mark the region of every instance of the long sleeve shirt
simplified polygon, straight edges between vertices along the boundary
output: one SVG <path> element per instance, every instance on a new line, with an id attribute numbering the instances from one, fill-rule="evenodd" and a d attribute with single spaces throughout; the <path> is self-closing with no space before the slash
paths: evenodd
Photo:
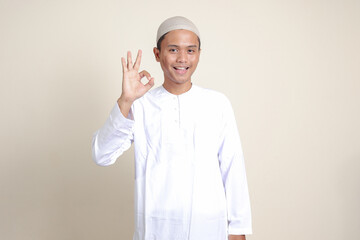
<path id="1" fill-rule="evenodd" d="M 224 95 L 215 91 L 193 85 L 189 91 L 180 95 L 173 95 L 161 86 L 150 91 L 134 102 L 127 118 L 122 115 L 116 103 L 105 125 L 95 133 L 92 141 L 93 159 L 99 165 L 105 166 L 113 164 L 120 155 L 134 143 L 135 155 L 135 227 L 134 240 L 226 240 L 229 234 L 238 235 L 252 234 L 250 203 L 242 149 L 234 115 L 230 102 Z"/>

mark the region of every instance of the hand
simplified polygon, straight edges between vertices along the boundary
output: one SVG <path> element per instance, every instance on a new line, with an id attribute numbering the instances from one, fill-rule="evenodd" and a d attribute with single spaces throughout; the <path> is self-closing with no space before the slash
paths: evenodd
<path id="1" fill-rule="evenodd" d="M 154 85 L 154 80 L 148 72 L 144 70 L 139 73 L 139 69 L 141 60 L 142 52 L 143 51 L 139 50 L 136 59 L 134 66 L 132 62 L 131 52 L 129 50 L 127 53 L 127 64 L 124 57 L 121 58 L 122 64 L 123 74 L 122 89 L 122 93 L 120 98 L 127 102 L 132 102 L 141 97 Z M 144 85 L 140 80 L 144 77 L 148 78 L 148 83 Z"/>
<path id="2" fill-rule="evenodd" d="M 139 69 L 141 60 L 142 53 L 139 49 L 136 60 L 134 66 L 132 62 L 131 52 L 129 50 L 127 53 L 127 64 L 124 57 L 121 58 L 122 64 L 123 74 L 122 89 L 122 93 L 118 101 L 118 105 L 122 114 L 126 117 L 128 116 L 132 103 L 137 99 L 143 96 L 154 84 L 154 79 L 148 72 L 144 70 L 139 73 Z M 148 78 L 148 83 L 144 85 L 140 80 L 144 77 Z"/>
<path id="3" fill-rule="evenodd" d="M 228 238 L 228 240 L 246 240 L 246 239 L 245 235 L 229 235 Z"/>

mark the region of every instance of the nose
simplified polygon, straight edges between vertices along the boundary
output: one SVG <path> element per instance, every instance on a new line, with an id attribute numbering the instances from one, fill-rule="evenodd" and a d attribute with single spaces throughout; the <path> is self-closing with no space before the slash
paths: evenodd
<path id="1" fill-rule="evenodd" d="M 186 63 L 187 61 L 187 56 L 186 51 L 179 51 L 177 57 L 177 62 L 182 63 Z"/>

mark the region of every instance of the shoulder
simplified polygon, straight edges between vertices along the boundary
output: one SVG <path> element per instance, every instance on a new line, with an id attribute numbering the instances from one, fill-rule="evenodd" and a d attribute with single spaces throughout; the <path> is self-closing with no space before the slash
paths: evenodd
<path id="1" fill-rule="evenodd" d="M 227 96 L 225 94 L 215 90 L 201 87 L 199 86 L 194 86 L 196 91 L 195 95 L 200 99 L 207 102 L 218 105 L 222 106 L 227 105 L 231 105 L 229 100 Z"/>
<path id="2" fill-rule="evenodd" d="M 197 96 L 196 101 L 200 104 L 196 106 L 202 109 L 206 109 L 212 112 L 214 112 L 215 110 L 216 115 L 220 117 L 224 120 L 225 119 L 233 118 L 234 116 L 234 111 L 231 103 L 229 99 L 225 94 L 215 90 L 199 87 L 197 87 Z"/>
<path id="3" fill-rule="evenodd" d="M 137 100 L 141 101 L 145 101 L 149 99 L 150 97 L 150 99 L 156 97 L 154 98 L 158 97 L 158 96 L 163 94 L 163 91 L 162 86 L 157 86 L 159 87 L 153 88 L 151 89 L 140 98 Z"/>
<path id="4" fill-rule="evenodd" d="M 145 103 L 143 102 L 147 102 L 152 99 L 157 98 L 161 95 L 162 95 L 162 90 L 161 86 L 154 88 L 150 90 L 141 97 L 139 99 L 135 100 L 134 105 L 141 105 Z"/>
<path id="5" fill-rule="evenodd" d="M 165 96 L 164 91 L 163 91 L 161 86 L 157 87 L 150 90 L 141 97 L 139 99 L 135 100 L 133 104 L 132 105 L 132 112 L 136 115 L 141 115 L 145 113 L 145 112 L 149 112 L 158 111 L 165 100 Z"/>

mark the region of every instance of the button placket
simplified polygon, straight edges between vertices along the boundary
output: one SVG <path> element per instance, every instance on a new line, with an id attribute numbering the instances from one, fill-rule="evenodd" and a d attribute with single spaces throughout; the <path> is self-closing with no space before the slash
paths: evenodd
<path id="1" fill-rule="evenodd" d="M 180 98 L 178 97 L 176 98 L 177 102 L 176 100 L 176 105 L 174 109 L 175 109 L 176 113 L 176 118 L 175 123 L 179 125 L 177 126 L 180 127 Z"/>

